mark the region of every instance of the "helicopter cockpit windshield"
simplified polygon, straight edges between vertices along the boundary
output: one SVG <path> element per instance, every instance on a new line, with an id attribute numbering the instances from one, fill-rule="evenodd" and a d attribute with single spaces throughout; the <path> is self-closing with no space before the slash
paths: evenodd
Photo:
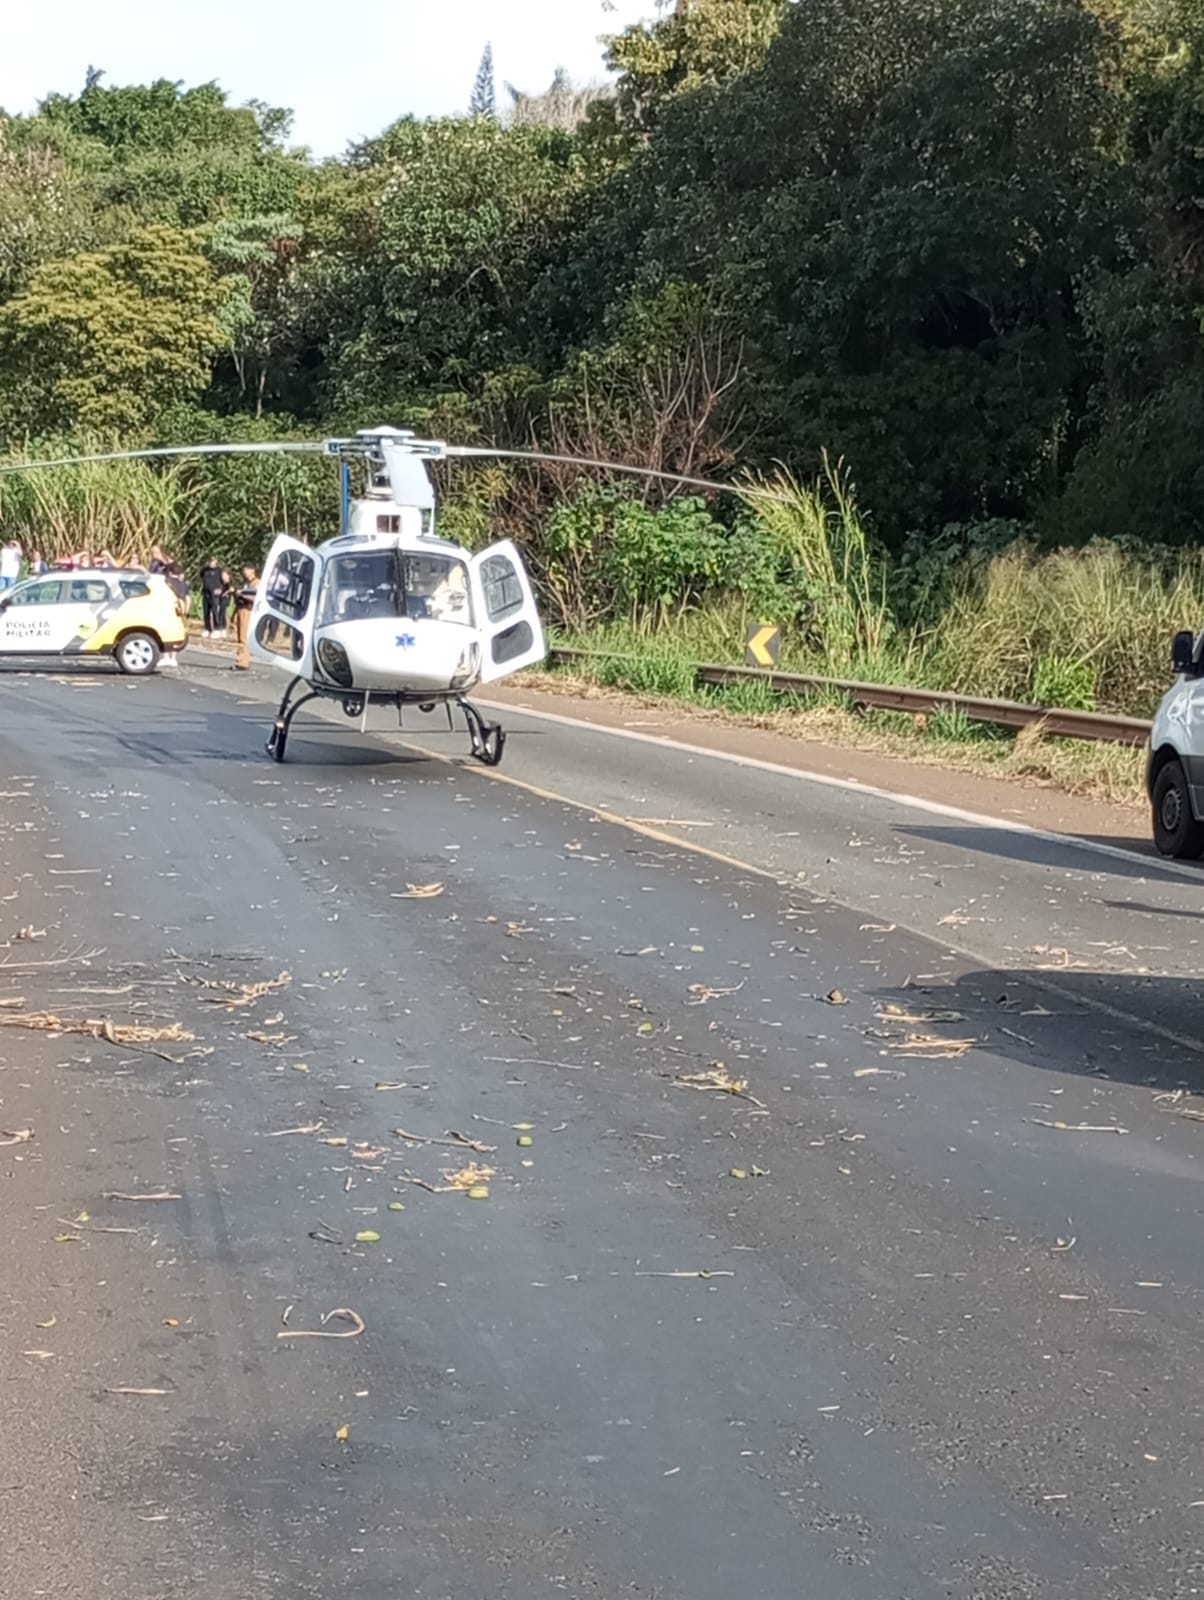
<path id="1" fill-rule="evenodd" d="M 419 620 L 425 618 L 471 625 L 467 565 L 460 559 L 435 552 L 414 552 L 394 549 L 336 555 L 327 562 L 318 610 L 317 625 L 374 618 Z"/>

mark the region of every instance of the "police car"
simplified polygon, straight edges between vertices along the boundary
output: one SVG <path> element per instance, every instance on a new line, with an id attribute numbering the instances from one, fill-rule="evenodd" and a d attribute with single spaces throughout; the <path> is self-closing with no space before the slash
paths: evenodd
<path id="1" fill-rule="evenodd" d="M 0 656 L 112 657 L 124 674 L 143 675 L 153 672 L 164 654 L 182 651 L 188 635 L 175 595 L 162 576 L 130 569 L 52 571 L 27 579 L 0 594 Z"/>

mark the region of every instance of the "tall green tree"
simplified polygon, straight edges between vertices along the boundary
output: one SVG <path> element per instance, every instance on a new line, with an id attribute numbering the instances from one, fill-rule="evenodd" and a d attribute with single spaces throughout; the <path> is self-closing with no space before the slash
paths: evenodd
<path id="1" fill-rule="evenodd" d="M 201 395 L 209 379 L 212 359 L 224 340 L 219 318 L 221 291 L 208 260 L 189 236 L 161 226 L 138 231 L 122 244 L 44 264 L 32 274 L 26 287 L 0 307 L 0 425 L 10 442 L 31 435 L 78 432 L 129 442 L 147 438 L 158 415 L 168 406 Z"/>
<path id="2" fill-rule="evenodd" d="M 532 320 L 532 295 L 567 226 L 578 177 L 572 140 L 547 129 L 506 129 L 483 118 L 422 123 L 407 118 L 356 154 L 362 181 L 342 192 L 347 222 L 341 245 L 337 233 L 307 272 L 307 293 L 318 283 L 320 299 L 338 329 L 329 349 L 329 401 L 337 412 L 405 410 L 433 397 L 480 392 L 488 376 L 527 358 L 537 333 Z"/>
<path id="3" fill-rule="evenodd" d="M 128 213 L 138 221 L 190 227 L 234 213 L 292 210 L 307 168 L 301 155 L 286 148 L 292 113 L 257 102 L 234 107 L 216 83 L 191 88 L 163 79 L 148 85 L 107 87 L 100 72 L 92 68 L 78 96 L 50 95 L 41 104 L 36 121 L 55 134 L 68 139 L 86 157 L 100 206 Z"/>
<path id="4" fill-rule="evenodd" d="M 286 214 L 223 219 L 210 230 L 205 251 L 222 278 L 223 298 L 220 317 L 226 335 L 225 344 L 237 391 L 233 409 L 250 410 L 261 419 L 269 394 L 281 394 L 285 378 L 282 365 L 295 347 L 296 320 L 293 303 L 295 269 L 303 235 L 300 223 Z M 221 387 L 221 372 L 215 374 L 214 389 Z"/>

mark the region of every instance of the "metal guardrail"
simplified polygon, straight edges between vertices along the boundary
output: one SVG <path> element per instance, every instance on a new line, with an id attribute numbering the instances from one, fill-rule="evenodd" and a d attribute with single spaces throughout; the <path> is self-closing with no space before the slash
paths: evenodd
<path id="1" fill-rule="evenodd" d="M 724 686 L 751 681 L 765 682 L 773 691 L 784 694 L 831 693 L 845 697 L 853 707 L 884 709 L 919 715 L 940 709 L 959 711 L 970 720 L 1011 728 L 1039 727 L 1051 736 L 1143 746 L 1148 740 L 1152 724 L 1145 719 L 1060 708 L 1046 708 L 949 692 L 861 682 L 735 666 L 700 664 L 695 669 L 695 683 Z M 569 665 L 591 661 L 633 659 L 603 652 L 553 647 L 546 658 L 551 665 Z"/>

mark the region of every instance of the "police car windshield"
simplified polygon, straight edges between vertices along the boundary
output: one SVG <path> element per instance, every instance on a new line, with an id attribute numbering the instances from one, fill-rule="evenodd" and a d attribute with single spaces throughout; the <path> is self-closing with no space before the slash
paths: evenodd
<path id="1" fill-rule="evenodd" d="M 472 619 L 468 596 L 467 569 L 464 561 L 438 553 L 417 553 L 395 550 L 337 555 L 326 566 L 317 621 L 319 626 L 340 622 L 375 618 L 416 620 L 426 618 L 470 624 Z"/>

